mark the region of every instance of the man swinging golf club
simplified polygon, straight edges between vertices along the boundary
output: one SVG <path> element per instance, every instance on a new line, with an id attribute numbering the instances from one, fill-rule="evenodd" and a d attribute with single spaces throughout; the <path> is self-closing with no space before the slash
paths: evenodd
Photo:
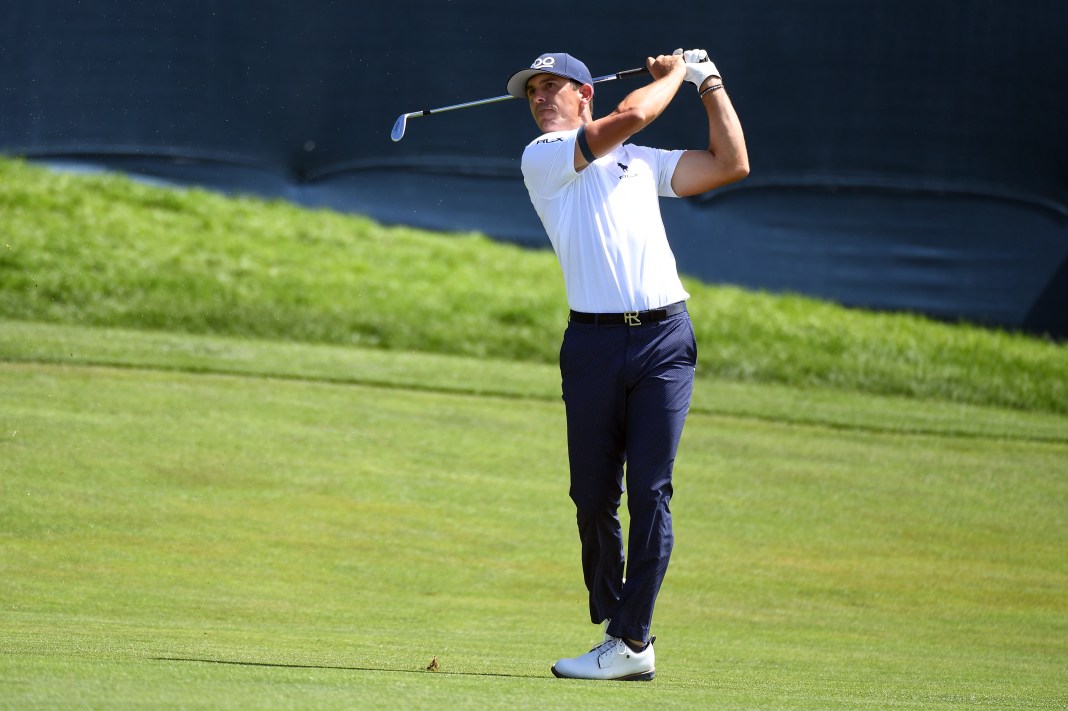
<path id="1" fill-rule="evenodd" d="M 559 356 L 566 415 L 571 497 L 576 507 L 582 565 L 593 624 L 606 623 L 605 641 L 586 654 L 557 661 L 551 670 L 558 678 L 648 680 L 655 675 L 655 659 L 650 632 L 655 602 L 674 546 L 670 505 L 673 465 L 691 400 L 697 353 L 694 331 L 684 303 L 689 296 L 680 281 L 659 211 L 658 198 L 695 195 L 744 178 L 750 170 L 742 130 L 717 69 L 704 50 L 679 51 L 645 60 L 653 81 L 628 94 L 610 114 L 593 119 L 593 81 L 585 64 L 565 53 L 546 53 L 508 79 L 507 93 L 526 100 L 542 135 L 526 146 L 521 160 L 524 182 L 561 265 L 571 313 Z M 662 114 L 685 81 L 694 84 L 708 117 L 709 141 L 706 150 L 661 150 L 625 143 Z M 624 469 L 631 522 L 626 559 L 618 511 L 623 491 Z"/>

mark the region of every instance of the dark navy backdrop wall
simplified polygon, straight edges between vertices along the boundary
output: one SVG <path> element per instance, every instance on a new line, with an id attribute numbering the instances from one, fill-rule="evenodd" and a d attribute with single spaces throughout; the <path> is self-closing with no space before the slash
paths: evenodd
<path id="1" fill-rule="evenodd" d="M 0 152 L 64 164 L 116 168 L 177 183 L 282 197 L 306 204 L 362 212 L 383 221 L 446 230 L 478 230 L 500 239 L 548 247 L 519 176 L 518 155 L 535 130 L 524 103 L 514 101 L 411 120 L 403 142 L 391 143 L 389 132 L 398 114 L 503 94 L 506 77 L 544 51 L 568 51 L 584 58 L 595 76 L 640 65 L 647 54 L 694 46 L 707 47 L 719 66 L 746 129 L 753 175 L 741 184 L 696 199 L 663 201 L 664 216 L 682 271 L 706 280 L 818 296 L 849 305 L 902 310 L 1068 337 L 1068 52 L 1062 51 L 1068 8 L 1062 0 L 758 0 L 696 3 L 689 9 L 618 0 L 606 14 L 603 5 L 546 0 L 534 6 L 469 0 L 382 3 L 128 0 L 0 2 Z M 660 121 L 637 138 L 650 146 L 702 148 L 705 141 L 702 110 L 687 86 Z M 607 112 L 634 82 L 612 82 L 598 86 L 596 112 Z"/>

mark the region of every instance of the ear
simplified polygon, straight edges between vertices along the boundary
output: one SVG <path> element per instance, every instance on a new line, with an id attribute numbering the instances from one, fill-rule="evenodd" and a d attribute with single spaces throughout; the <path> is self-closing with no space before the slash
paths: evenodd
<path id="1" fill-rule="evenodd" d="M 589 104 L 592 100 L 594 92 L 594 87 L 590 84 L 583 84 L 579 89 L 580 96 L 583 104 Z"/>

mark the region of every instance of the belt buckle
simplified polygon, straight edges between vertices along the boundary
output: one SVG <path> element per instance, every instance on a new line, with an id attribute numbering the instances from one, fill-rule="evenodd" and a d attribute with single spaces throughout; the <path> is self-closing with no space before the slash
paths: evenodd
<path id="1" fill-rule="evenodd" d="M 640 320 L 638 311 L 630 311 L 628 312 L 624 312 L 623 315 L 624 323 L 628 326 L 634 327 L 642 325 Z"/>

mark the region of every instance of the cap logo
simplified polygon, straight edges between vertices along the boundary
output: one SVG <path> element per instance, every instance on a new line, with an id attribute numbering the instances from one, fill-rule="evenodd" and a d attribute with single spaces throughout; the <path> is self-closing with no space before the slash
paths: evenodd
<path id="1" fill-rule="evenodd" d="M 550 57 L 537 58 L 531 66 L 532 69 L 551 68 L 555 67 L 555 57 L 549 56 Z"/>

